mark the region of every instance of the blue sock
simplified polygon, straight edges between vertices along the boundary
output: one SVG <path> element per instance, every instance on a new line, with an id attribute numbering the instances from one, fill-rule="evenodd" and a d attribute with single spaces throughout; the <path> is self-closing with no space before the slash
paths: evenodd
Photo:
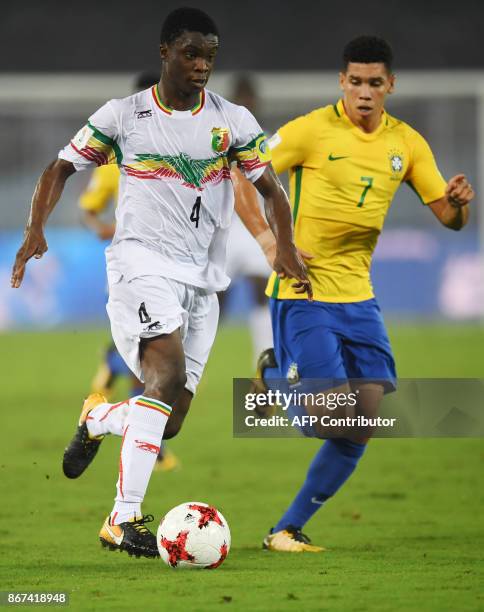
<path id="1" fill-rule="evenodd" d="M 321 506 L 326 500 L 335 494 L 351 475 L 364 452 L 366 445 L 353 442 L 346 439 L 328 439 L 321 447 L 310 465 L 305 482 L 289 508 L 274 528 L 274 532 L 279 531 L 290 525 L 301 528 Z"/>

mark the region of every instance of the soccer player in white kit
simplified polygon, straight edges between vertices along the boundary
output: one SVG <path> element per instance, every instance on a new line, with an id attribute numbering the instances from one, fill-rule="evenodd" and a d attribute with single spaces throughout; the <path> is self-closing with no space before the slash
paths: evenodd
<path id="1" fill-rule="evenodd" d="M 224 271 L 226 237 L 233 209 L 234 194 L 229 165 L 233 160 L 264 197 L 267 218 L 278 243 L 274 269 L 282 276 L 293 277 L 298 291 L 312 293 L 304 265 L 293 243 L 291 214 L 287 197 L 272 169 L 263 131 L 246 108 L 232 104 L 205 88 L 218 50 L 218 31 L 212 19 L 201 10 L 183 8 L 170 13 L 162 26 L 160 50 L 162 69 L 159 85 L 120 100 L 112 100 L 103 105 L 43 173 L 36 187 L 23 244 L 17 254 L 12 275 L 12 287 L 20 287 L 28 259 L 41 257 L 47 249 L 43 229 L 48 217 L 60 197 L 67 178 L 76 171 L 97 165 L 117 163 L 121 171 L 119 203 L 116 212 L 116 232 L 111 246 L 106 249 L 109 298 L 107 307 L 116 346 L 130 368 L 145 384 L 144 394 L 118 404 L 109 404 L 101 394 L 90 395 L 84 403 L 76 433 L 64 453 L 63 467 L 66 477 L 77 479 L 92 461 L 105 434 L 122 435 L 116 501 L 100 532 L 101 543 L 111 549 L 126 550 L 130 555 L 158 557 L 156 538 L 145 526 L 154 517 L 142 515 L 141 508 L 162 438 L 171 438 L 179 431 L 201 376 L 214 339 L 218 318 L 216 291 L 224 290 L 230 282 Z"/>

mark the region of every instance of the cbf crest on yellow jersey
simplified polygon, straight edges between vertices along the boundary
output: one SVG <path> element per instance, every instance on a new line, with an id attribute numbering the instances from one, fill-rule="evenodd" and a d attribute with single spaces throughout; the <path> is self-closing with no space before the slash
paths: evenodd
<path id="1" fill-rule="evenodd" d="M 308 261 L 308 270 L 316 300 L 330 302 L 355 302 L 373 298 L 370 276 L 371 258 L 394 194 L 402 182 L 406 182 L 417 194 L 424 205 L 444 197 L 446 184 L 437 167 L 432 151 L 422 136 L 408 125 L 383 112 L 378 130 L 366 134 L 349 120 L 341 99 L 337 104 L 324 107 L 296 119 L 283 126 L 269 141 L 272 152 L 272 162 L 277 174 L 289 170 L 290 191 L 295 229 L 295 242 L 298 247 L 312 254 L 314 258 Z M 270 297 L 285 299 L 306 299 L 305 295 L 295 293 L 291 286 L 294 281 L 290 279 L 279 279 L 273 272 L 268 283 L 267 293 Z"/>

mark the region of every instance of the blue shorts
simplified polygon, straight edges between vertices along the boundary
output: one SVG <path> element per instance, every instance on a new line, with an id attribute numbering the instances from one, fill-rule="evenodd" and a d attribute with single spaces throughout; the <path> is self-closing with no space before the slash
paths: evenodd
<path id="1" fill-rule="evenodd" d="M 274 341 L 274 349 L 281 376 L 291 382 L 295 374 L 300 379 L 336 379 L 339 383 L 351 379 L 365 379 L 369 382 L 382 382 L 386 393 L 396 389 L 396 372 L 393 356 L 381 313 L 375 298 L 353 303 L 332 303 L 316 301 L 271 299 L 270 304 Z"/>

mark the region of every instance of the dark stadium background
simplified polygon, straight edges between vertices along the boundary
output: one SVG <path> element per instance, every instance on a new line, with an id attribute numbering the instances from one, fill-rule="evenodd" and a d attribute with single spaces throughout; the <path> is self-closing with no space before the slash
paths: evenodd
<path id="1" fill-rule="evenodd" d="M 171 0 L 144 0 L 140 2 L 112 1 L 61 2 L 54 0 L 15 2 L 3 1 L 0 28 L 0 71 L 136 71 L 146 67 L 158 37 L 162 16 L 177 6 L 192 5 L 202 7 L 217 21 L 222 37 L 222 51 L 216 65 L 223 70 L 321 70 L 339 68 L 341 42 L 364 32 L 383 35 L 391 41 L 397 57 L 396 69 L 439 69 L 482 68 L 484 64 L 481 35 L 484 13 L 483 4 L 478 0 L 466 0 L 457 3 L 451 0 L 408 1 L 396 0 L 356 2 L 249 0 L 240 3 L 215 0 L 182 3 Z M 158 67 L 153 57 L 150 67 Z"/>

